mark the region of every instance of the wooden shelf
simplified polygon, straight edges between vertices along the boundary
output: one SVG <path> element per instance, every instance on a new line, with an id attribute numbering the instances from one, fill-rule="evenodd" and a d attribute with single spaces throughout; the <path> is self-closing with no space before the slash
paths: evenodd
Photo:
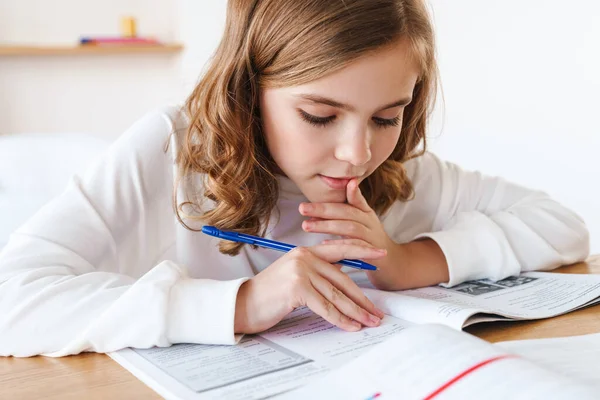
<path id="1" fill-rule="evenodd" d="M 183 45 L 175 43 L 170 44 L 158 45 L 92 45 L 70 46 L 12 46 L 0 45 L 0 57 L 5 56 L 50 56 L 73 55 L 103 55 L 126 54 L 158 54 L 162 53 L 166 54 L 179 52 L 183 49 Z"/>

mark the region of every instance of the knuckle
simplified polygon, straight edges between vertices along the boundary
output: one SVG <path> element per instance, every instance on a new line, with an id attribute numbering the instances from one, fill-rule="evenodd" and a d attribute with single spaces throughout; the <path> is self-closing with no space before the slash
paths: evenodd
<path id="1" fill-rule="evenodd" d="M 368 320 L 368 312 L 361 307 L 360 305 L 356 304 L 354 304 L 355 311 L 357 315 L 358 315 L 362 318 L 367 318 Z"/>
<path id="2" fill-rule="evenodd" d="M 350 254 L 350 248 L 354 245 L 349 244 L 340 249 L 340 259 L 346 259 L 353 258 Z"/>
<path id="3" fill-rule="evenodd" d="M 357 225 L 352 223 L 349 223 L 346 229 L 350 236 L 355 236 L 359 234 L 359 229 Z"/>
<path id="4" fill-rule="evenodd" d="M 288 274 L 290 284 L 291 282 L 292 287 L 297 287 L 302 285 L 304 278 L 298 271 L 294 270 L 293 269 L 289 275 Z"/>
<path id="5" fill-rule="evenodd" d="M 306 257 L 310 254 L 311 254 L 309 250 L 307 248 L 303 247 L 296 247 L 289 252 L 290 255 L 296 259 L 301 259 Z"/>
<path id="6" fill-rule="evenodd" d="M 342 325 L 347 325 L 347 324 L 351 323 L 351 319 L 345 315 L 341 313 L 340 314 L 339 319 L 339 323 Z"/>
<path id="7" fill-rule="evenodd" d="M 363 316 L 364 312 L 364 311 L 361 306 L 355 303 L 354 305 L 354 309 L 357 314 Z"/>
<path id="8" fill-rule="evenodd" d="M 330 318 L 333 312 L 333 304 L 329 301 L 325 299 L 323 302 L 323 307 L 325 315 L 326 318 Z"/>
<path id="9" fill-rule="evenodd" d="M 293 264 L 288 272 L 286 270 L 287 276 L 289 281 L 293 283 L 294 286 L 304 286 L 309 279 L 305 269 L 299 264 Z"/>
<path id="10" fill-rule="evenodd" d="M 342 297 L 343 295 L 339 289 L 332 285 L 331 284 L 330 295 L 330 301 L 333 303 L 339 301 Z"/>
<path id="11" fill-rule="evenodd" d="M 293 291 L 296 293 L 302 288 L 306 286 L 306 283 L 308 279 L 307 276 L 302 269 L 296 266 L 291 266 L 290 271 L 286 271 L 286 275 L 287 277 L 286 281 L 288 284 L 288 289 Z"/>

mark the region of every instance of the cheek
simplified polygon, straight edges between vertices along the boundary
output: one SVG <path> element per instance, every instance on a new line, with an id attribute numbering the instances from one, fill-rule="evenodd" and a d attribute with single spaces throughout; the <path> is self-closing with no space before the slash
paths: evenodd
<path id="1" fill-rule="evenodd" d="M 275 160 L 281 168 L 288 170 L 294 168 L 313 164 L 318 160 L 324 157 L 325 145 L 319 133 L 301 121 L 294 120 L 294 118 L 279 118 L 268 122 L 265 127 L 265 132 L 269 150 Z"/>
<path id="2" fill-rule="evenodd" d="M 380 165 L 391 155 L 395 148 L 398 142 L 400 133 L 399 132 L 395 134 L 381 134 L 374 142 L 371 148 L 372 156 L 372 161 L 376 164 L 375 168 Z"/>

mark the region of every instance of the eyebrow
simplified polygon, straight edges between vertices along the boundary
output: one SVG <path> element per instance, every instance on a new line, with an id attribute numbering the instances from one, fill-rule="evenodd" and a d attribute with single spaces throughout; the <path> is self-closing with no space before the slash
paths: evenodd
<path id="1" fill-rule="evenodd" d="M 355 108 L 353 106 L 339 102 L 330 98 L 324 97 L 319 95 L 311 94 L 300 94 L 295 96 L 316 103 L 323 104 L 342 109 L 349 111 L 355 111 Z M 408 104 L 412 101 L 412 97 L 406 97 L 399 100 L 383 106 L 377 110 L 382 111 L 391 108 L 400 106 L 404 106 Z"/>

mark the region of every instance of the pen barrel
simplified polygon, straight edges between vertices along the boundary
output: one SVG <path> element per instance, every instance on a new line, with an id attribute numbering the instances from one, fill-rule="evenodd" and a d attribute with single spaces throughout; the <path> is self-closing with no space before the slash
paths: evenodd
<path id="1" fill-rule="evenodd" d="M 352 260 L 344 259 L 340 261 L 337 263 L 347 266 L 364 270 L 377 270 L 377 268 L 376 267 L 372 265 L 359 260 Z"/>
<path id="2" fill-rule="evenodd" d="M 244 234 L 238 234 L 238 240 L 243 238 L 245 242 L 248 243 L 267 248 L 279 251 L 286 252 L 290 251 L 298 246 L 285 243 L 253 236 L 249 236 L 249 237 Z"/>
<path id="3" fill-rule="evenodd" d="M 297 247 L 297 246 L 260 237 L 241 233 L 227 231 L 223 231 L 213 226 L 205 226 L 201 228 L 203 233 L 222 239 L 245 243 L 282 252 L 288 252 Z M 359 260 L 352 260 L 343 259 L 336 263 L 351 267 L 366 270 L 378 270 L 375 266 Z"/>

